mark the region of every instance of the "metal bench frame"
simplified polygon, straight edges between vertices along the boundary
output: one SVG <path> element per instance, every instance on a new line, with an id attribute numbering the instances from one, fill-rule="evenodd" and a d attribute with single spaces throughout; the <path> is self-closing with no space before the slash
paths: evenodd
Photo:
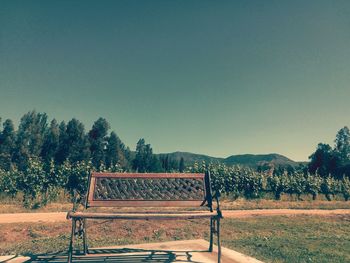
<path id="1" fill-rule="evenodd" d="M 213 252 L 213 237 L 215 233 L 217 237 L 218 257 L 218 263 L 220 263 L 221 257 L 220 230 L 220 220 L 222 217 L 219 200 L 219 194 L 212 195 L 212 191 L 210 181 L 210 173 L 200 174 L 186 173 L 103 173 L 92 172 L 89 177 L 88 182 L 88 190 L 85 203 L 85 209 L 92 207 L 154 207 L 159 208 L 156 212 L 115 212 L 111 213 L 79 212 L 75 211 L 75 208 L 67 214 L 67 219 L 72 219 L 72 225 L 71 236 L 68 253 L 68 263 L 71 263 L 73 259 L 73 248 L 76 238 L 82 238 L 83 244 L 83 255 L 89 254 L 87 242 L 87 219 L 107 219 L 114 220 L 118 219 L 139 220 L 177 220 L 206 218 L 210 218 L 210 233 L 209 252 Z M 159 179 L 162 180 L 168 180 L 172 182 L 180 182 L 187 179 L 186 184 L 191 180 L 204 183 L 196 186 L 196 189 L 203 194 L 200 199 L 196 196 L 189 199 L 183 197 L 170 199 L 167 196 L 164 200 L 158 197 L 153 199 L 141 198 L 137 198 L 126 199 L 125 196 L 116 198 L 114 194 L 112 199 L 108 194 L 98 189 L 97 184 L 98 180 L 120 180 L 120 182 L 127 180 L 140 180 L 151 184 Z M 171 207 L 197 207 L 206 206 L 208 211 L 162 211 L 160 208 Z M 117 189 L 119 195 L 127 195 L 130 188 L 125 188 L 122 193 Z M 133 195 L 140 196 L 136 189 L 130 189 Z M 216 207 L 214 212 L 213 205 L 213 198 L 216 202 Z M 158 186 L 160 192 L 163 190 Z"/>

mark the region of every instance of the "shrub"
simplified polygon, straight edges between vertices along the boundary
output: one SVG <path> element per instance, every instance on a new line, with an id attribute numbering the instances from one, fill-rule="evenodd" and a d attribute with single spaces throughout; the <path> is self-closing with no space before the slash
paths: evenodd
<path id="1" fill-rule="evenodd" d="M 337 180 L 330 176 L 329 176 L 325 178 L 324 179 L 321 185 L 321 190 L 322 192 L 326 197 L 328 201 L 331 201 L 333 196 L 338 192 L 339 186 L 339 182 L 338 184 Z"/>
<path id="2" fill-rule="evenodd" d="M 343 176 L 342 180 L 341 181 L 341 192 L 343 195 L 345 200 L 348 201 L 350 197 L 350 181 L 349 177 Z"/>
<path id="3" fill-rule="evenodd" d="M 321 186 L 323 182 L 322 178 L 318 175 L 310 175 L 309 172 L 306 176 L 305 181 L 305 192 L 312 195 L 313 200 L 316 200 L 318 193 L 322 192 L 321 191 Z"/>

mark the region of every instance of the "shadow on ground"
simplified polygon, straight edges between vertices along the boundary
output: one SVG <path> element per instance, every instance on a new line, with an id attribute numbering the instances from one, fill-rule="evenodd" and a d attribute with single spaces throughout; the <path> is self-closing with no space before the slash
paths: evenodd
<path id="1" fill-rule="evenodd" d="M 97 249 L 89 250 L 89 255 L 83 255 L 75 252 L 75 256 L 73 258 L 73 263 L 110 262 L 108 263 L 116 262 L 120 263 L 129 262 L 135 263 L 152 262 L 164 263 L 177 262 L 187 262 L 200 263 L 202 262 L 192 261 L 192 252 L 205 252 L 203 251 L 196 250 L 194 251 L 178 251 L 156 250 L 138 249 L 122 248 L 120 249 Z M 67 263 L 67 252 L 58 252 L 60 253 L 46 254 L 26 255 L 27 259 L 20 262 L 30 263 L 28 262 L 37 263 L 45 262 L 56 263 Z M 13 258 L 12 258 L 4 262 L 12 262 Z"/>

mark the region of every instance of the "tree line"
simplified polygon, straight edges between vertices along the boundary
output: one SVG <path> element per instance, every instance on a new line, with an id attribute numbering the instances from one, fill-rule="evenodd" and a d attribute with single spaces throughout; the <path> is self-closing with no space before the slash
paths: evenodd
<path id="1" fill-rule="evenodd" d="M 44 205 L 48 202 L 55 199 L 62 190 L 72 198 L 82 199 L 86 191 L 88 174 L 92 171 L 99 171 L 122 172 L 126 171 L 147 172 L 203 172 L 208 169 L 211 173 L 214 189 L 232 197 L 258 198 L 271 191 L 277 200 L 283 194 L 295 194 L 299 197 L 303 194 L 311 194 L 315 200 L 318 194 L 324 194 L 330 201 L 336 194 L 342 194 L 345 200 L 350 199 L 350 133 L 348 127 L 341 128 L 336 135 L 333 148 L 327 144 L 320 143 L 315 152 L 311 154 L 309 163 L 296 169 L 283 169 L 279 167 L 268 167 L 258 170 L 236 166 L 232 167 L 221 164 L 204 163 L 200 164 L 196 163 L 186 166 L 183 158 L 179 161 L 171 159 L 169 155 L 155 155 L 150 144 L 147 144 L 143 138 L 138 140 L 135 151 L 130 150 L 121 140 L 114 131 L 110 131 L 110 126 L 106 119 L 100 118 L 94 122 L 90 130 L 86 132 L 83 123 L 74 118 L 66 123 L 63 121 L 59 123 L 54 119 L 49 122 L 46 114 L 31 111 L 23 115 L 16 130 L 12 120 L 6 119 L 3 123 L 3 128 L 0 132 L 0 193 L 13 197 L 20 193 L 23 197 L 24 205 L 30 207 Z"/>
<path id="2" fill-rule="evenodd" d="M 310 161 L 308 165 L 308 171 L 312 174 L 316 174 L 316 173 L 322 177 L 326 177 L 330 176 L 340 180 L 344 175 L 350 177 L 350 133 L 349 129 L 346 125 L 338 131 L 335 138 L 333 148 L 328 144 L 323 143 L 319 143 L 316 149 L 316 151 L 309 156 Z"/>
<path id="3" fill-rule="evenodd" d="M 288 195 L 295 195 L 299 201 L 303 199 L 302 195 L 311 195 L 313 200 L 316 200 L 318 195 L 323 194 L 330 202 L 337 195 L 342 195 L 344 200 L 348 201 L 350 198 L 350 180 L 347 176 L 337 179 L 329 175 L 325 177 L 321 176 L 317 173 L 311 174 L 304 169 L 300 169 L 292 171 L 284 170 L 282 173 L 277 170 L 272 169 L 268 171 L 257 171 L 251 168 L 235 166 L 227 166 L 224 164 L 216 164 L 196 163 L 192 166 L 187 168 L 189 172 L 199 172 L 210 171 L 213 190 L 224 194 L 233 198 L 244 197 L 248 199 L 260 198 L 265 197 L 267 193 L 271 193 L 277 201 L 283 194 Z"/>
<path id="4" fill-rule="evenodd" d="M 160 158 L 154 155 L 150 144 L 146 144 L 145 140 L 142 137 L 137 143 L 135 152 L 125 145 L 114 131 L 110 131 L 110 125 L 106 119 L 100 118 L 94 122 L 91 129 L 86 132 L 84 124 L 75 118 L 72 119 L 66 123 L 63 121 L 59 123 L 54 119 L 49 122 L 47 114 L 34 111 L 30 111 L 21 117 L 17 131 L 11 119 L 6 119 L 3 123 L 3 128 L 0 132 L 0 169 L 7 170 L 15 168 L 20 171 L 24 171 L 28 168 L 30 159 L 35 159 L 41 161 L 47 165 L 52 161 L 57 165 L 62 165 L 66 160 L 73 164 L 82 161 L 86 162 L 91 161 L 93 167 L 97 170 L 101 167 L 109 168 L 117 166 L 126 171 L 150 172 L 175 171 L 184 171 L 184 163 L 183 159 L 179 162 L 171 159 L 167 156 Z"/>

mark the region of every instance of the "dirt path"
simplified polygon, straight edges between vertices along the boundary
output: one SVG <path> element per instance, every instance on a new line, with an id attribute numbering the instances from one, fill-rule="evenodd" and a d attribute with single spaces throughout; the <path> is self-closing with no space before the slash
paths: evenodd
<path id="1" fill-rule="evenodd" d="M 321 210 L 321 209 L 308 210 L 304 209 L 265 209 L 261 210 L 227 210 L 223 211 L 224 218 L 240 218 L 245 217 L 266 216 L 289 215 L 320 215 L 324 216 L 335 215 L 350 215 L 350 209 Z M 67 212 L 51 212 L 49 213 L 18 213 L 4 214 L 0 214 L 0 224 L 9 223 L 32 222 L 50 222 L 65 221 Z"/>

